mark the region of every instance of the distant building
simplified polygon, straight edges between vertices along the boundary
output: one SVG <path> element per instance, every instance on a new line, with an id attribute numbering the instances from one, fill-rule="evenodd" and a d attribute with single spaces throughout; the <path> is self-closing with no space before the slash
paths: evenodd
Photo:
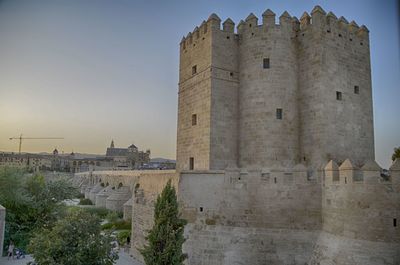
<path id="1" fill-rule="evenodd" d="M 144 164 L 140 169 L 148 169 L 152 170 L 156 169 L 163 170 L 171 170 L 176 168 L 176 162 L 177 161 L 173 160 L 158 158 L 154 158 L 156 159 L 151 159 L 149 163 Z"/>
<path id="2" fill-rule="evenodd" d="M 15 167 L 23 169 L 27 169 L 33 171 L 37 171 L 41 170 L 44 171 L 48 171 L 52 170 L 53 164 L 54 163 L 51 156 L 47 155 L 39 154 L 20 154 L 1 152 L 0 155 L 0 166 L 6 166 Z"/>
<path id="3" fill-rule="evenodd" d="M 112 170 L 124 170 L 141 169 L 150 162 L 150 150 L 143 151 L 139 151 L 137 147 L 133 144 L 126 148 L 115 148 L 114 141 L 112 141 L 110 147 L 107 148 L 105 157 L 104 155 L 95 156 L 91 155 L 76 154 L 72 152 L 69 154 L 60 154 L 56 147 L 51 154 L 33 154 L 27 153 L 21 154 L 2 152 L 0 152 L 0 166 L 7 166 L 21 168 L 30 171 L 48 171 L 69 172 L 73 173 L 89 171 Z"/>
<path id="4" fill-rule="evenodd" d="M 150 150 L 148 149 L 145 151 L 139 151 L 137 146 L 133 144 L 126 148 L 116 148 L 112 139 L 110 146 L 106 151 L 106 158 L 111 158 L 114 162 L 114 169 L 119 169 L 123 168 L 130 169 L 138 169 L 142 167 L 146 164 L 150 162 Z"/>

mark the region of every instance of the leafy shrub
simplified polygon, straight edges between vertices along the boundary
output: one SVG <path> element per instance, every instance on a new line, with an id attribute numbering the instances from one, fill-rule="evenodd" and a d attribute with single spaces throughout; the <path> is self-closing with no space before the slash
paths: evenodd
<path id="1" fill-rule="evenodd" d="M 82 199 L 80 199 L 79 205 L 93 205 L 92 201 L 90 199 L 84 198 Z"/>
<path id="2" fill-rule="evenodd" d="M 123 212 L 117 212 L 119 219 L 122 219 L 123 217 Z"/>
<path id="3" fill-rule="evenodd" d="M 102 225 L 102 229 L 105 230 L 113 229 L 118 230 L 130 230 L 131 228 L 131 224 L 130 220 L 123 220 L 121 219 L 114 222 L 110 222 Z"/>
<path id="4" fill-rule="evenodd" d="M 102 219 L 105 219 L 106 217 L 111 211 L 105 208 L 89 207 L 88 208 L 84 208 L 85 210 L 86 211 L 97 216 Z"/>
<path id="5" fill-rule="evenodd" d="M 103 230 L 109 230 L 113 228 L 114 226 L 114 224 L 112 223 L 106 223 L 102 225 L 101 228 Z"/>
<path id="6" fill-rule="evenodd" d="M 101 233 L 100 224 L 100 218 L 83 210 L 79 210 L 68 215 L 63 219 L 57 221 L 52 229 L 44 229 L 36 233 L 29 245 L 29 250 L 32 251 L 33 256 L 38 264 L 85 264 L 108 265 L 113 265 L 118 256 L 111 253 L 111 244 L 112 238 L 107 234 Z"/>
<path id="7" fill-rule="evenodd" d="M 131 236 L 131 230 L 121 230 L 123 231 L 119 231 L 117 235 L 117 239 L 120 245 L 125 245 L 127 242 L 127 238 Z"/>
<path id="8" fill-rule="evenodd" d="M 112 222 L 116 222 L 119 218 L 119 216 L 117 212 L 113 211 L 111 212 L 109 212 L 106 217 L 105 219 L 109 222 L 112 223 Z"/>

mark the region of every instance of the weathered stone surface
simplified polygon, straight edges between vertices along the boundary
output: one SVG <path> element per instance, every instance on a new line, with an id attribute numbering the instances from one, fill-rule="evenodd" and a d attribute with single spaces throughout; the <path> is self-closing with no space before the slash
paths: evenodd
<path id="1" fill-rule="evenodd" d="M 123 204 L 123 219 L 126 220 L 131 220 L 132 218 L 132 211 L 133 201 L 131 197 L 128 201 Z"/>
<path id="2" fill-rule="evenodd" d="M 96 207 L 105 208 L 106 208 L 106 203 L 107 199 L 114 191 L 114 189 L 116 188 L 109 185 L 102 189 L 96 194 L 96 198 L 95 203 Z"/>
<path id="3" fill-rule="evenodd" d="M 117 187 L 114 191 L 106 200 L 106 208 L 113 211 L 123 212 L 124 208 L 124 204 L 131 198 L 132 198 L 132 194 L 129 187 L 127 186 L 120 186 L 122 187 Z"/>
<path id="4" fill-rule="evenodd" d="M 371 77 L 368 32 L 360 36 L 356 22 L 340 26 L 332 13 L 327 14 L 317 5 L 312 12 L 312 18 L 306 13 L 302 16 L 300 29 L 286 11 L 280 16 L 280 25 L 275 25 L 275 15 L 271 10 L 262 15 L 266 23 L 257 26 L 257 17 L 252 13 L 238 27 L 238 34 L 212 26 L 210 21 L 200 27 L 197 36 L 183 41 L 180 48 L 180 68 L 177 147 L 177 169 L 188 170 L 192 157 L 195 169 L 224 169 L 229 165 L 235 164 L 240 167 L 269 167 L 277 161 L 286 167 L 291 167 L 302 161 L 308 166 L 316 168 L 332 159 L 341 162 L 350 157 L 357 166 L 368 160 L 374 160 Z M 277 119 L 277 108 L 282 110 L 282 119 Z M 197 123 L 192 125 L 192 115 L 196 115 Z M 264 68 L 264 58 L 269 60 L 268 67 Z"/>
<path id="5" fill-rule="evenodd" d="M 154 202 L 170 178 L 177 190 L 183 218 L 188 221 L 185 231 L 186 242 L 183 247 L 188 256 L 187 265 L 216 264 L 280 264 L 361 265 L 400 264 L 400 178 L 399 161 L 395 162 L 386 178 L 382 177 L 379 166 L 374 162 L 371 74 L 368 29 L 327 13 L 317 5 L 309 16 L 305 11 L 300 21 L 286 13 L 280 16 L 279 24 L 275 24 L 275 14 L 269 10 L 264 13 L 262 25 L 258 25 L 258 18 L 252 14 L 238 25 L 235 35 L 232 20 L 225 21 L 221 31 L 220 19 L 214 14 L 180 42 L 180 61 L 177 150 L 177 171 L 130 172 L 94 172 L 86 176 L 91 187 L 100 182 L 130 187 L 132 203 L 132 239 L 131 254 L 142 259 L 137 249 L 144 245 L 146 232 L 153 224 Z"/>
<path id="6" fill-rule="evenodd" d="M 5 220 L 6 210 L 1 204 L 0 207 L 0 251 L 4 250 L 3 249 L 4 242 L 5 224 Z"/>
<path id="7" fill-rule="evenodd" d="M 97 183 L 96 185 L 89 190 L 89 198 L 92 202 L 94 205 L 96 202 L 96 197 L 97 193 L 98 193 L 103 189 L 104 189 L 104 182 L 102 187 L 101 183 Z"/>
<path id="8" fill-rule="evenodd" d="M 364 169 L 359 170 L 367 178 L 352 182 L 328 181 L 327 177 L 333 169 L 338 175 L 338 179 L 343 179 L 351 168 L 344 165 L 340 172 L 335 161 L 331 161 L 326 167 L 324 172 L 316 172 L 317 178 L 325 174 L 325 181 L 321 182 L 307 177 L 309 169 L 300 164 L 291 169 L 282 169 L 232 168 L 228 170 L 168 172 L 125 172 L 123 178 L 116 172 L 96 172 L 103 181 L 115 185 L 124 179 L 124 185 L 131 187 L 132 197 L 132 254 L 141 260 L 137 247 L 144 245 L 146 232 L 152 226 L 155 200 L 168 180 L 171 179 L 178 192 L 178 196 L 182 209 L 182 216 L 189 222 L 185 229 L 186 241 L 183 248 L 189 255 L 188 264 L 232 264 L 246 262 L 253 264 L 330 264 L 334 261 L 341 261 L 335 264 L 395 264 L 399 261 L 400 233 L 394 225 L 394 219 L 399 219 L 400 205 L 400 185 L 390 181 L 370 181 L 381 178 L 373 162 L 367 162 Z"/>

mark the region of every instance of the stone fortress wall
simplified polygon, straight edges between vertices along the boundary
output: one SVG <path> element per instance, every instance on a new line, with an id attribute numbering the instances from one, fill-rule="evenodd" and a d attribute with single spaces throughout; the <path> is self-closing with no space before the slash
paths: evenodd
<path id="1" fill-rule="evenodd" d="M 84 189 L 98 191 L 96 183 L 117 187 L 121 183 L 130 189 L 132 196 L 131 218 L 133 227 L 131 252 L 136 258 L 142 259 L 137 249 L 144 245 L 146 232 L 153 224 L 154 201 L 170 178 L 177 190 L 183 216 L 188 222 L 185 231 L 184 251 L 190 255 L 187 264 L 333 264 L 397 264 L 400 260 L 400 234 L 398 223 L 400 216 L 400 160 L 395 161 L 390 170 L 390 179 L 381 178 L 381 169 L 374 161 L 369 161 L 361 168 L 357 168 L 347 159 L 339 166 L 332 160 L 320 172 L 321 178 L 309 178 L 308 169 L 301 163 L 290 169 L 277 168 L 273 169 L 249 169 L 229 168 L 225 170 L 168 172 L 158 171 L 150 172 L 130 171 L 93 172 L 75 174 L 82 180 Z M 119 203 L 124 206 L 126 200 Z"/>
<path id="2" fill-rule="evenodd" d="M 366 27 L 326 13 L 317 5 L 309 15 L 305 12 L 300 20 L 284 12 L 279 19 L 279 24 L 275 24 L 275 14 L 269 10 L 264 12 L 261 26 L 253 14 L 239 24 L 235 33 L 233 20 L 227 19 L 220 28 L 221 20 L 214 14 L 180 42 L 180 63 L 177 146 L 177 171 L 129 171 L 91 172 L 76 174 L 85 196 L 112 210 L 123 209 L 125 218 L 132 217 L 132 254 L 141 260 L 138 250 L 143 244 L 146 232 L 153 224 L 154 201 L 170 178 L 177 190 L 183 216 L 186 220 L 184 251 L 188 254 L 187 264 L 195 265 L 208 264 L 322 264 L 371 265 L 400 263 L 400 160 L 396 160 L 390 169 L 390 177 L 381 174 L 381 169 L 374 161 L 373 123 L 368 31 Z M 283 110 L 278 120 L 277 109 Z"/>
<path id="3" fill-rule="evenodd" d="M 342 162 L 350 156 L 359 166 L 367 159 L 374 160 L 374 146 L 369 44 L 369 31 L 364 25 L 360 27 L 354 22 L 348 23 L 344 17 L 338 18 L 332 13 L 327 14 L 317 5 L 309 16 L 305 11 L 300 20 L 284 12 L 279 18 L 279 24 L 275 24 L 275 14 L 270 10 L 263 12 L 261 25 L 254 14 L 250 14 L 245 21 L 240 21 L 235 34 L 233 21 L 228 18 L 222 25 L 219 17 L 214 14 L 181 40 L 180 47 L 180 68 L 177 149 L 177 169 L 188 170 L 191 157 L 196 169 L 224 169 L 228 166 L 249 167 L 268 167 L 278 164 L 287 168 L 301 162 L 316 169 L 332 159 Z M 282 111 L 282 119 L 277 119 L 277 109 Z M 192 124 L 193 114 L 197 117 L 198 123 Z M 264 60 L 268 60 L 268 66 L 264 67 Z"/>

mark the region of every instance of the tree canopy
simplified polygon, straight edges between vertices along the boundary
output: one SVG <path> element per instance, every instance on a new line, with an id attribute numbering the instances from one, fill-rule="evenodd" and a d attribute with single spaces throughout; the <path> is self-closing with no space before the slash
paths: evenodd
<path id="1" fill-rule="evenodd" d="M 110 265 L 114 263 L 118 256 L 112 253 L 111 239 L 109 235 L 101 233 L 100 218 L 83 210 L 69 212 L 66 217 L 56 222 L 54 226 L 50 229 L 43 229 L 40 233 L 36 233 L 29 245 L 29 249 L 32 253 L 37 263 L 43 265 Z"/>
<path id="2" fill-rule="evenodd" d="M 400 147 L 396 147 L 398 148 L 394 148 L 394 152 L 392 156 L 392 161 L 394 161 L 397 159 L 395 158 L 400 158 Z"/>
<path id="3" fill-rule="evenodd" d="M 54 223 L 63 213 L 65 209 L 61 203 L 64 199 L 70 199 L 76 197 L 78 190 L 66 179 L 61 178 L 50 181 L 46 181 L 42 175 L 37 174 L 31 175 L 19 169 L 7 167 L 0 167 L 0 204 L 6 208 L 7 212 L 6 216 L 5 239 L 5 246 L 12 239 L 17 247 L 25 249 L 34 232 L 44 227 L 51 227 Z"/>
<path id="4" fill-rule="evenodd" d="M 176 193 L 175 189 L 172 185 L 170 180 L 167 184 L 160 195 L 159 195 L 155 204 L 154 217 L 154 225 L 146 237 L 148 244 L 138 251 L 143 255 L 146 265 L 181 265 L 186 258 L 186 255 L 182 253 L 182 245 L 185 240 L 183 234 L 186 221 L 180 218 Z"/>

